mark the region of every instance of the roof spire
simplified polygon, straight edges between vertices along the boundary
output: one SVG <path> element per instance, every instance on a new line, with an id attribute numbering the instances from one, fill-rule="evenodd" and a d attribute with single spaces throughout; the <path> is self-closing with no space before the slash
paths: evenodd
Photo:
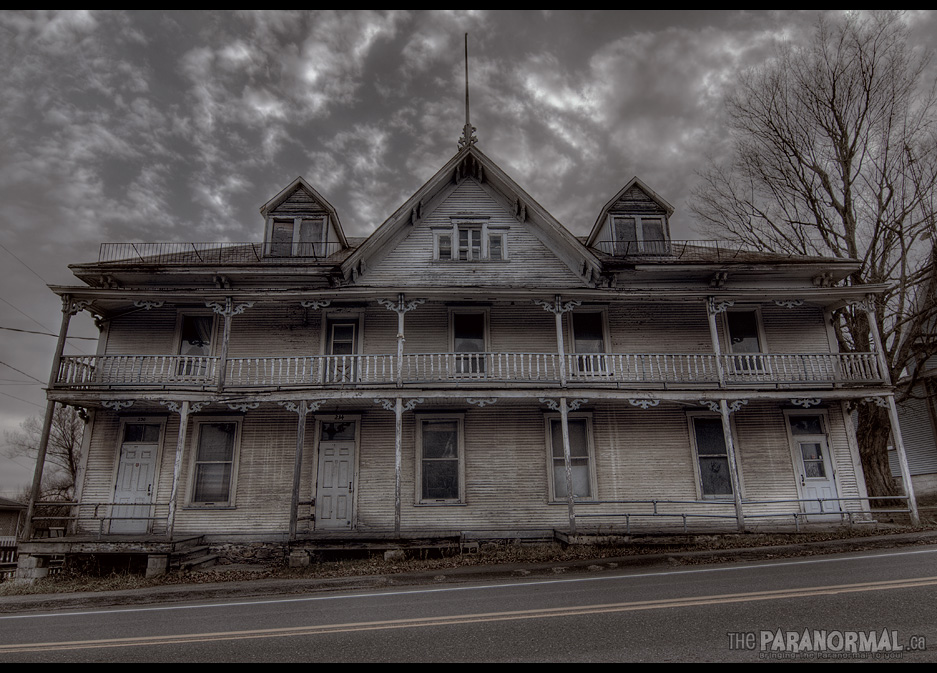
<path id="1" fill-rule="evenodd" d="M 475 134 L 476 128 L 471 125 L 469 115 L 469 91 L 468 68 L 468 33 L 465 33 L 465 123 L 462 134 L 458 142 L 458 146 L 460 150 L 471 145 L 473 145 L 477 142 L 477 138 Z"/>

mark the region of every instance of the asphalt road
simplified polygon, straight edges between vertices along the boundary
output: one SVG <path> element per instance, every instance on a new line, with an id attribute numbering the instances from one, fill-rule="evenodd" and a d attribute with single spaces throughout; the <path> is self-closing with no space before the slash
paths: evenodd
<path id="1" fill-rule="evenodd" d="M 237 596 L 206 602 L 0 615 L 0 662 L 157 661 L 161 662 L 208 661 L 294 662 L 325 661 L 666 661 L 862 660 L 937 661 L 937 545 L 759 562 L 559 574 L 554 577 L 421 586 L 241 600 Z"/>

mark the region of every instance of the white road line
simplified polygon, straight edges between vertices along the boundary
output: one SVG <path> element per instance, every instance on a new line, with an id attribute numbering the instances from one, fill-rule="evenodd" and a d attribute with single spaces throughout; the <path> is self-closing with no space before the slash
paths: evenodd
<path id="1" fill-rule="evenodd" d="M 277 604 L 397 596 L 519 587 L 635 579 L 640 578 L 765 569 L 787 566 L 805 565 L 937 553 L 937 549 L 919 550 L 834 558 L 817 558 L 795 561 L 770 562 L 752 565 L 652 572 L 608 576 L 554 579 L 478 585 L 348 594 L 333 594 L 322 596 L 306 596 L 302 597 L 187 605 L 155 606 L 135 608 L 123 608 L 54 613 L 11 615 L 0 615 L 0 620 L 21 619 L 37 619 L 88 615 L 218 608 L 256 605 Z"/>

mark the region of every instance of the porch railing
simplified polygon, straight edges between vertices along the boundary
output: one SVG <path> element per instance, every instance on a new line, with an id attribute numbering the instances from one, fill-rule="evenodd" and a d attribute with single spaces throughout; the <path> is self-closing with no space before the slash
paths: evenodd
<path id="1" fill-rule="evenodd" d="M 224 362 L 226 388 L 304 386 L 329 387 L 359 385 L 452 383 L 485 381 L 489 382 L 558 384 L 562 379 L 559 356 L 554 353 L 503 352 L 499 353 L 431 353 L 405 354 L 401 360 L 394 354 L 374 354 L 311 356 L 274 356 L 229 358 Z M 106 355 L 102 356 L 63 356 L 54 385 L 65 388 L 178 387 L 214 385 L 218 379 L 221 358 L 201 356 L 145 355 Z M 882 382 L 876 357 L 873 353 L 807 354 L 733 354 L 720 357 L 724 381 L 728 385 L 809 384 L 861 384 Z M 563 361 L 566 379 L 569 384 L 719 384 L 719 369 L 715 353 L 600 353 L 596 354 L 567 354 Z"/>
<path id="2" fill-rule="evenodd" d="M 342 250 L 340 242 L 263 243 L 259 242 L 166 242 L 160 243 L 144 242 L 140 243 L 101 243 L 98 263 L 164 266 L 189 266 L 207 264 L 265 264 L 288 263 L 294 259 L 313 260 L 324 259 Z"/>

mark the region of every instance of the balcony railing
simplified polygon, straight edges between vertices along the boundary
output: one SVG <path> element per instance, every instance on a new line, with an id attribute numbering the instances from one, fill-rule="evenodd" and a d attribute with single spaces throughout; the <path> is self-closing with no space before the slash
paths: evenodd
<path id="1" fill-rule="evenodd" d="M 288 263 L 298 258 L 308 261 L 328 258 L 342 249 L 341 244 L 337 242 L 264 243 L 260 242 L 239 243 L 235 242 L 171 242 L 167 243 L 102 243 L 99 250 L 99 263 L 126 264 L 152 266 L 187 266 L 207 264 L 265 264 Z"/>
<path id="2" fill-rule="evenodd" d="M 611 384 L 720 384 L 716 354 L 697 353 L 671 354 L 566 354 L 562 371 L 558 354 L 506 352 L 500 353 L 435 353 L 405 354 L 401 360 L 391 354 L 259 357 L 230 358 L 224 363 L 226 388 L 332 387 L 394 384 L 525 383 L 558 384 L 564 379 L 572 385 Z M 63 356 L 54 385 L 61 388 L 204 387 L 214 385 L 219 381 L 220 358 L 197 356 L 141 355 Z M 883 382 L 876 358 L 872 353 L 808 354 L 737 354 L 721 356 L 723 379 L 727 385 L 822 384 L 866 384 Z"/>
<path id="3" fill-rule="evenodd" d="M 598 241 L 593 246 L 598 250 L 613 257 L 632 258 L 660 258 L 696 261 L 719 261 L 736 259 L 740 257 L 765 253 L 735 242 L 708 240 L 667 240 L 665 241 Z"/>

